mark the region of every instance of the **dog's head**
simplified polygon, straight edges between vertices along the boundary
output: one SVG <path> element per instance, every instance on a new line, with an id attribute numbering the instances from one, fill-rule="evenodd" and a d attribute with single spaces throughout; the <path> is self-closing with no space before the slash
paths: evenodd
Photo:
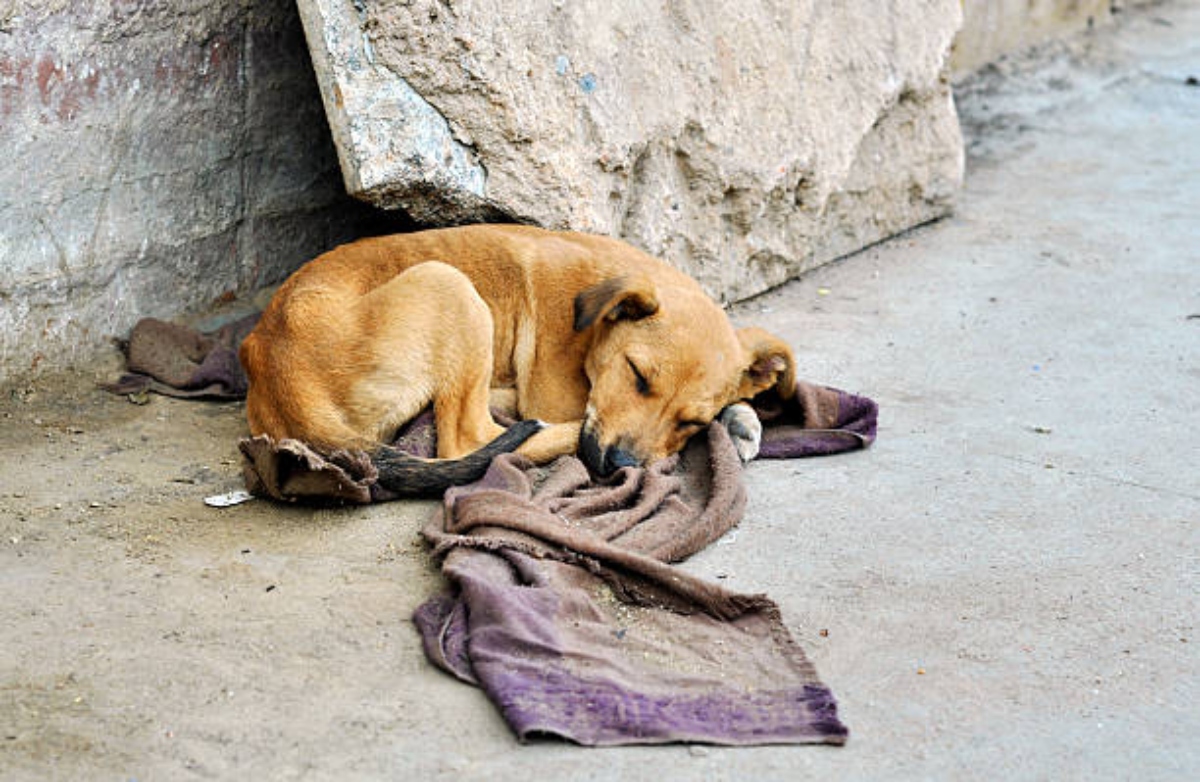
<path id="1" fill-rule="evenodd" d="M 775 385 L 788 394 L 795 385 L 794 358 L 787 344 L 759 328 L 734 329 L 723 310 L 695 285 L 657 286 L 646 277 L 629 276 L 604 281 L 580 293 L 575 300 L 575 331 L 593 333 L 585 364 L 590 391 L 578 452 L 591 471 L 605 476 L 624 466 L 642 465 L 680 451 L 690 437 L 705 428 L 729 404 L 748 399 Z"/>

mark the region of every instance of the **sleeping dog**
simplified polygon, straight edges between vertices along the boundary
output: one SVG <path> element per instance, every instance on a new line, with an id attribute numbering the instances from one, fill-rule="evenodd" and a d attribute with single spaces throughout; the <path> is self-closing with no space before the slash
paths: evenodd
<path id="1" fill-rule="evenodd" d="M 758 328 L 734 329 L 723 310 L 689 276 L 625 243 L 610 238 L 511 225 L 479 225 L 365 239 L 336 248 L 304 266 L 280 287 L 239 354 L 248 377 L 247 415 L 252 434 L 301 440 L 318 449 L 357 449 L 371 452 L 382 486 L 405 494 L 426 494 L 478 478 L 494 455 L 515 449 L 539 463 L 575 452 L 596 475 L 670 456 L 720 415 L 745 458 L 755 455 L 761 428 L 745 401 L 775 385 L 788 394 L 795 382 L 793 354 L 783 341 Z M 437 459 L 417 459 L 387 445 L 400 427 L 430 405 L 436 415 Z M 501 409 L 522 420 L 507 431 L 493 420 L 489 407 Z"/>

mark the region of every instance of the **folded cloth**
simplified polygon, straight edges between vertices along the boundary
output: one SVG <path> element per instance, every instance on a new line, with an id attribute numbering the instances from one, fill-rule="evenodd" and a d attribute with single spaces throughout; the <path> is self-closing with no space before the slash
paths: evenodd
<path id="1" fill-rule="evenodd" d="M 288 439 L 277 441 L 265 435 L 240 440 L 239 449 L 243 456 L 243 477 L 249 493 L 285 502 L 303 502 L 320 505 L 365 504 L 373 501 L 372 489 L 377 487 L 377 470 L 366 453 L 341 451 L 325 454 L 318 453 L 300 441 Z"/>
<path id="2" fill-rule="evenodd" d="M 392 500 L 401 496 L 377 484 L 378 471 L 366 452 L 340 450 L 329 453 L 319 452 L 301 441 L 291 439 L 275 440 L 266 434 L 242 439 L 238 445 L 243 457 L 243 476 L 248 492 L 284 502 L 326 505 L 333 504 L 363 504 Z M 392 446 L 417 456 L 430 457 L 436 455 L 436 434 L 432 411 L 427 409 L 401 429 Z"/>
<path id="3" fill-rule="evenodd" d="M 778 607 L 764 596 L 740 594 L 696 578 L 672 566 L 713 542 L 741 520 L 746 501 L 738 455 L 723 425 L 714 424 L 679 454 L 643 468 L 625 468 L 601 483 L 593 480 L 580 460 L 566 456 L 542 468 L 513 453 L 498 458 L 480 482 L 447 491 L 441 512 L 421 531 L 442 561 L 452 589 L 420 606 L 414 618 L 430 661 L 484 690 L 521 740 L 549 734 L 589 745 L 692 741 L 734 745 L 770 743 L 844 743 L 848 732 L 838 719 L 836 702 L 781 621 Z M 366 454 L 318 454 L 299 443 L 259 437 L 241 441 L 247 484 L 252 492 L 290 501 L 363 503 L 391 499 L 378 485 Z M 870 399 L 801 382 L 792 395 L 754 400 L 764 424 L 764 455 L 777 458 L 829 454 L 866 447 L 875 439 L 877 407 Z M 429 456 L 435 448 L 431 417 L 423 417 L 400 438 L 412 452 Z"/>
<path id="4" fill-rule="evenodd" d="M 877 404 L 869 398 L 799 380 L 792 394 L 785 397 L 773 389 L 756 396 L 751 403 L 763 424 L 763 435 L 758 458 L 795 458 L 833 454 L 868 446 L 875 440 L 877 432 Z"/>
<path id="5" fill-rule="evenodd" d="M 231 322 L 212 332 L 203 333 L 185 326 L 152 318 L 144 318 L 135 324 L 128 339 L 123 344 L 128 372 L 114 383 L 102 386 L 105 390 L 120 394 L 134 394 L 149 391 L 180 398 L 196 398 L 237 399 L 245 396 L 249 384 L 236 354 L 241 342 L 258 321 L 258 312 Z"/>

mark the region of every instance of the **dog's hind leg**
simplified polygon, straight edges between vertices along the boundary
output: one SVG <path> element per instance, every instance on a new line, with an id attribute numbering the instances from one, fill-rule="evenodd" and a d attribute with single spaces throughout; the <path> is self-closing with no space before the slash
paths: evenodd
<path id="1" fill-rule="evenodd" d="M 489 404 L 489 388 L 492 364 L 491 320 L 489 315 L 485 322 L 462 326 L 464 341 L 477 344 L 463 345 L 462 358 L 453 369 L 453 374 L 440 377 L 440 382 L 434 393 L 434 411 L 438 442 L 438 457 L 452 459 L 473 452 L 500 435 L 504 430 L 492 417 Z"/>
<path id="2" fill-rule="evenodd" d="M 369 338 L 362 343 L 370 367 L 356 385 L 354 406 L 359 418 L 375 421 L 377 440 L 385 443 L 396 429 L 431 403 L 435 414 L 439 459 L 455 459 L 479 449 L 501 435 L 505 430 L 492 419 L 489 409 L 489 390 L 493 361 L 493 325 L 490 311 L 466 275 L 446 264 L 431 260 L 409 269 L 361 298 L 357 313 Z"/>
<path id="3" fill-rule="evenodd" d="M 482 448 L 505 431 L 493 418 L 490 409 L 490 390 L 494 359 L 494 326 L 490 310 L 467 277 L 457 270 L 437 263 L 444 278 L 441 282 L 453 300 L 445 304 L 442 327 L 438 334 L 434 398 L 433 402 L 438 441 L 438 457 L 450 459 L 458 458 Z"/>
<path id="4" fill-rule="evenodd" d="M 493 361 L 493 326 L 490 311 L 465 275 L 444 263 L 432 261 L 414 266 L 361 298 L 355 314 L 369 338 L 360 343 L 362 374 L 354 389 L 352 407 L 359 417 L 373 421 L 376 443 L 386 443 L 397 428 L 432 403 L 438 442 L 437 459 L 421 459 L 386 445 L 376 445 L 371 455 L 383 487 L 404 495 L 429 495 L 480 478 L 494 456 L 511 451 L 543 427 L 538 421 L 523 421 L 506 430 L 492 419 L 489 409 L 489 390 Z"/>

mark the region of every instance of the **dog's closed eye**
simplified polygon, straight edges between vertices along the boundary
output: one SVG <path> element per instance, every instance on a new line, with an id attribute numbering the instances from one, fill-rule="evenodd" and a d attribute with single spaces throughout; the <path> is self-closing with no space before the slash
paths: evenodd
<path id="1" fill-rule="evenodd" d="M 645 396 L 649 396 L 651 391 L 649 383 L 644 375 L 633 362 L 632 360 L 627 358 L 627 362 L 634 376 L 637 390 L 640 395 Z"/>

